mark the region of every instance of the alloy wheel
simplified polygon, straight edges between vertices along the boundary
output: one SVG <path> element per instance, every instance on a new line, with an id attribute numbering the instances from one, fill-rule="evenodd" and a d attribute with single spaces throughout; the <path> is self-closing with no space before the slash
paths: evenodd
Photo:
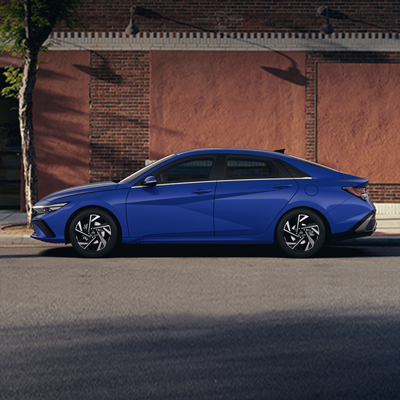
<path id="1" fill-rule="evenodd" d="M 324 245 L 326 238 L 326 227 L 321 217 L 315 211 L 305 208 L 300 208 L 298 209 L 294 209 L 283 216 L 277 225 L 276 230 L 276 241 L 284 252 L 293 257 L 310 257 L 317 253 Z"/>
<path id="2" fill-rule="evenodd" d="M 290 249 L 300 251 L 308 251 L 312 249 L 316 244 L 319 238 L 320 234 L 320 228 L 318 224 L 314 222 L 310 216 L 306 214 L 299 214 L 286 222 L 283 229 L 284 233 L 284 237 L 286 244 Z"/>
<path id="3" fill-rule="evenodd" d="M 105 221 L 100 215 L 91 213 L 78 221 L 74 228 L 74 232 L 77 244 L 85 251 L 99 252 L 106 248 L 112 236 L 112 230 L 110 224 Z"/>

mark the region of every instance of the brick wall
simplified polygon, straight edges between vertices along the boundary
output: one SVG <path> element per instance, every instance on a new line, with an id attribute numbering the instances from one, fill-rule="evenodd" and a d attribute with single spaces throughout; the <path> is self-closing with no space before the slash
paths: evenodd
<path id="1" fill-rule="evenodd" d="M 358 0 L 334 2 L 292 0 L 199 0 L 195 1 L 187 0 L 140 0 L 136 1 L 128 0 L 83 0 L 79 13 L 81 20 L 86 24 L 88 31 L 116 31 L 123 32 L 129 21 L 130 6 L 135 5 L 154 11 L 146 16 L 136 15 L 135 22 L 142 31 L 172 31 L 176 32 L 206 30 L 222 32 L 318 32 L 325 18 L 317 14 L 317 10 L 321 5 L 328 4 L 331 10 L 330 21 L 336 32 L 400 32 L 400 21 L 398 17 L 400 9 L 400 4 L 397 0 L 387 1 L 378 0 L 372 1 Z M 66 26 L 60 26 L 57 30 L 66 30 Z"/>
<path id="2" fill-rule="evenodd" d="M 400 203 L 400 185 L 376 184 L 372 184 L 368 186 L 368 193 L 373 202 L 378 203 Z"/>
<path id="3" fill-rule="evenodd" d="M 89 176 L 91 182 L 117 179 L 121 179 L 144 166 L 145 162 L 149 157 L 149 52 L 129 52 L 107 51 L 107 52 L 91 52 L 90 107 L 90 167 Z"/>

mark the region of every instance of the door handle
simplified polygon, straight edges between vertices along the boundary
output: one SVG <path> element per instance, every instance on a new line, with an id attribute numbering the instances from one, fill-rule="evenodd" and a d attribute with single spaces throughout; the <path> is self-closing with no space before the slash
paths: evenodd
<path id="1" fill-rule="evenodd" d="M 283 189 L 288 188 L 292 186 L 292 184 L 279 184 L 272 187 L 275 189 Z"/>
<path id="2" fill-rule="evenodd" d="M 197 189 L 191 192 L 193 194 L 204 194 L 209 193 L 213 190 L 211 189 Z"/>

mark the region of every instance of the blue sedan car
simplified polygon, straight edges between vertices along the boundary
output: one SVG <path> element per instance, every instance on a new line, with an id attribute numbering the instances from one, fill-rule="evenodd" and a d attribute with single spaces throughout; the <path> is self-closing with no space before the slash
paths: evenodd
<path id="1" fill-rule="evenodd" d="M 151 164 L 118 182 L 103 182 L 74 187 L 53 193 L 38 202 L 33 208 L 34 238 L 47 242 L 71 243 L 77 252 L 86 257 L 101 257 L 113 250 L 118 243 L 239 243 L 278 244 L 285 253 L 294 257 L 308 257 L 318 252 L 327 241 L 370 235 L 376 230 L 375 208 L 366 191 L 368 179 L 350 175 L 298 158 L 285 154 L 280 150 L 274 152 L 258 150 L 229 148 L 187 150 L 170 155 Z"/>

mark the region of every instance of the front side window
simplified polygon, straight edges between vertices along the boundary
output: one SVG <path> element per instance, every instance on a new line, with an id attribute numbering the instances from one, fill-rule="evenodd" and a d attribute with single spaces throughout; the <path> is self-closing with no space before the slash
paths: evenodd
<path id="1" fill-rule="evenodd" d="M 214 158 L 201 158 L 197 159 L 192 159 L 175 165 L 162 171 L 159 175 L 158 179 L 159 183 L 176 183 L 185 182 L 200 181 L 204 181 L 209 179 L 214 162 Z"/>
<path id="2" fill-rule="evenodd" d="M 276 167 L 272 163 L 265 159 L 243 158 L 230 158 L 227 160 L 226 171 L 226 179 L 266 179 L 271 178 L 278 177 L 278 172 Z"/>

